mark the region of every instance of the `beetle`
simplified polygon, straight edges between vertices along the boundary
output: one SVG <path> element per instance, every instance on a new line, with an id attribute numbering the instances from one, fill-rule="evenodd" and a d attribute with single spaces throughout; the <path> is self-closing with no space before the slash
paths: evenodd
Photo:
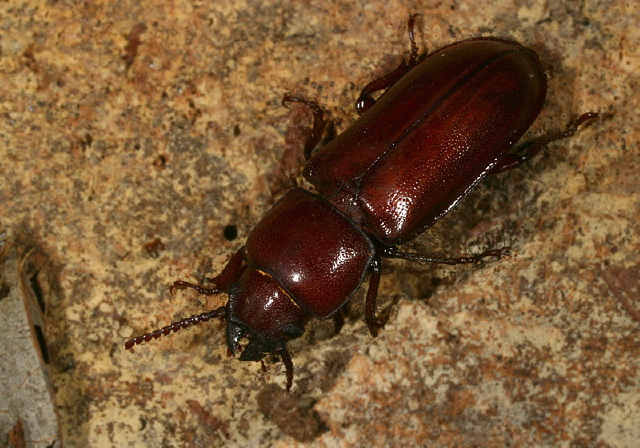
<path id="1" fill-rule="evenodd" d="M 226 320 L 226 341 L 230 355 L 238 352 L 242 338 L 250 340 L 239 356 L 240 361 L 259 361 L 267 354 L 278 355 L 286 368 L 286 390 L 291 390 L 294 366 L 286 347 L 288 341 L 300 337 L 311 318 L 326 319 L 335 314 L 369 278 L 365 302 L 365 322 L 374 337 L 382 326 L 375 315 L 382 259 L 391 258 L 450 264 L 472 263 L 487 257 L 501 257 L 509 248 L 490 249 L 476 256 L 448 258 L 401 251 L 398 246 L 418 236 L 441 219 L 486 176 L 512 169 L 536 155 L 546 144 L 573 135 L 581 124 L 598 114 L 585 113 L 562 132 L 548 134 L 518 148 L 513 147 L 539 115 L 546 97 L 547 79 L 537 53 L 513 41 L 491 37 L 475 38 L 454 43 L 420 58 L 414 38 L 415 14 L 408 21 L 411 54 L 395 71 L 366 85 L 355 105 L 360 117 L 338 137 L 316 150 L 326 127 L 322 109 L 314 102 L 286 94 L 282 103 L 301 102 L 313 112 L 313 126 L 303 152 L 307 161 L 302 174 L 316 189 L 316 193 L 297 187 L 289 188 L 251 231 L 244 246 L 233 255 L 218 276 L 208 280 L 212 288 L 177 280 L 171 287 L 172 294 L 176 288 L 192 288 L 202 294 L 228 293 L 227 304 L 126 341 L 125 349 L 212 318 Z M 372 94 L 383 89 L 384 93 L 375 101 Z"/>

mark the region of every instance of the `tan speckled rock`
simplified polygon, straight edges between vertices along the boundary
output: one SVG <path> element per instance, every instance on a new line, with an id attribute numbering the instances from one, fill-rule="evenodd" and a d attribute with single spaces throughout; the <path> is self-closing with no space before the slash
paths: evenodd
<path id="1" fill-rule="evenodd" d="M 1 44 L 0 65 L 0 232 L 24 228 L 60 272 L 46 295 L 52 377 L 66 444 L 81 447 L 242 446 L 634 446 L 640 437 L 640 328 L 620 304 L 620 296 L 638 309 L 639 233 L 639 11 L 631 2 L 457 2 L 339 1 L 329 3 L 262 1 L 86 2 L 27 0 L 0 3 Z M 391 319 L 376 341 L 371 339 L 361 321 L 361 297 L 355 300 L 343 330 L 333 336 L 331 323 L 312 326 L 307 336 L 291 345 L 297 372 L 291 397 L 283 397 L 273 385 L 284 387 L 283 366 L 269 363 L 265 374 L 258 364 L 227 360 L 221 325 L 212 322 L 124 353 L 125 339 L 224 302 L 225 297 L 201 297 L 186 291 L 171 297 L 167 289 L 172 280 L 217 272 L 298 169 L 304 114 L 279 105 L 283 93 L 292 92 L 320 101 L 340 132 L 355 118 L 352 104 L 361 85 L 393 68 L 408 47 L 405 27 L 409 12 L 421 13 L 417 43 L 432 50 L 459 39 L 490 35 L 513 38 L 538 50 L 551 74 L 548 102 L 531 135 L 563 127 L 575 114 L 592 110 L 613 114 L 550 149 L 521 169 L 489 179 L 448 217 L 411 244 L 412 249 L 455 255 L 509 244 L 513 256 L 481 266 L 442 268 L 389 262 L 381 287 L 381 308 Z M 222 234 L 226 224 L 237 225 L 240 238 L 229 243 Z M 297 412 L 268 410 L 272 402 Z M 147 249 L 158 237 L 163 245 Z"/>

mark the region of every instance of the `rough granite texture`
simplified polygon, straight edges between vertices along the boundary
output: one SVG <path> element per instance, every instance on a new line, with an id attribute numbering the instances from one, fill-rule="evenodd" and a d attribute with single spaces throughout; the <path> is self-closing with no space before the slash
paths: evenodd
<path id="1" fill-rule="evenodd" d="M 582 2 L 373 1 L 283 2 L 269 0 L 207 1 L 24 1 L 0 2 L 0 176 L 0 228 L 19 243 L 39 246 L 51 259 L 40 280 L 45 286 L 51 373 L 67 447 L 135 447 L 574 446 L 633 447 L 640 441 L 640 327 L 622 303 L 639 312 L 639 222 L 640 12 L 634 2 L 589 0 Z M 302 183 L 299 160 L 309 116 L 302 107 L 282 108 L 281 97 L 288 92 L 318 100 L 340 132 L 355 119 L 353 103 L 361 86 L 394 68 L 408 48 L 405 22 L 410 12 L 420 13 L 417 36 L 421 49 L 433 50 L 459 39 L 491 35 L 512 38 L 538 50 L 551 76 L 547 105 L 528 137 L 562 127 L 580 112 L 597 111 L 606 115 L 572 138 L 556 144 L 522 168 L 487 180 L 434 228 L 408 245 L 410 249 L 454 255 L 509 245 L 513 256 L 475 266 L 439 267 L 386 262 L 379 304 L 390 320 L 377 339 L 370 338 L 362 319 L 362 293 L 352 303 L 344 327 L 335 335 L 332 322 L 313 323 L 304 338 L 290 344 L 296 370 L 292 394 L 284 393 L 284 369 L 280 363 L 244 363 L 227 358 L 221 323 L 206 324 L 125 352 L 125 339 L 222 304 L 224 296 L 199 296 L 191 290 L 169 295 L 171 281 L 215 274 L 241 245 L 254 224 L 293 180 Z M 229 243 L 222 232 L 228 223 L 238 226 L 239 238 Z"/>

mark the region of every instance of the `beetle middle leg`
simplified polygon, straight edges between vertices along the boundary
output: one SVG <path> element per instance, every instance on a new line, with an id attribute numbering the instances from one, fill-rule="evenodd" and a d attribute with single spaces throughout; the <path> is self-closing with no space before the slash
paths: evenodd
<path id="1" fill-rule="evenodd" d="M 487 250 L 477 255 L 462 257 L 442 257 L 409 252 L 404 252 L 400 251 L 395 247 L 385 247 L 379 251 L 379 254 L 372 261 L 370 268 L 371 274 L 365 304 L 365 320 L 372 336 L 376 337 L 379 330 L 383 325 L 376 317 L 376 305 L 381 273 L 381 261 L 380 257 L 402 259 L 413 261 L 453 265 L 474 263 L 478 262 L 487 257 L 494 257 L 499 258 L 507 254 L 511 248 L 507 247 Z"/>
<path id="2" fill-rule="evenodd" d="M 582 115 L 576 120 L 568 125 L 566 131 L 560 132 L 550 133 L 530 142 L 525 143 L 515 150 L 521 153 L 510 153 L 503 156 L 494 167 L 490 170 L 488 174 L 496 174 L 516 168 L 524 162 L 530 159 L 540 152 L 545 146 L 552 142 L 567 138 L 574 135 L 580 125 L 589 120 L 596 118 L 599 114 L 591 112 Z"/>
<path id="3" fill-rule="evenodd" d="M 495 257 L 499 258 L 507 254 L 511 248 L 507 247 L 487 250 L 480 254 L 472 256 L 460 257 L 442 257 L 416 253 L 410 252 L 401 252 L 395 247 L 390 247 L 383 249 L 381 255 L 387 258 L 395 258 L 404 259 L 412 261 L 425 262 L 453 265 L 474 263 L 478 262 L 487 257 Z"/>
<path id="4" fill-rule="evenodd" d="M 283 97 L 282 104 L 286 106 L 286 102 L 299 102 L 304 104 L 309 107 L 313 114 L 313 126 L 312 131 L 305 144 L 304 155 L 307 161 L 310 157 L 312 152 L 319 144 L 322 138 L 326 124 L 324 120 L 324 112 L 317 102 L 307 100 L 287 94 Z"/>

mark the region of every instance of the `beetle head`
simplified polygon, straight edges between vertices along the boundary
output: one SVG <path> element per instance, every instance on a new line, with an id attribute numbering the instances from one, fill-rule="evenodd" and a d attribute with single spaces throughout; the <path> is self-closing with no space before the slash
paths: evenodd
<path id="1" fill-rule="evenodd" d="M 238 350 L 240 340 L 244 337 L 248 338 L 250 342 L 242 351 L 239 359 L 243 361 L 254 361 L 262 359 L 266 353 L 271 353 L 279 351 L 287 341 L 300 337 L 304 331 L 304 326 L 309 320 L 311 316 L 300 308 L 282 288 L 271 275 L 249 266 L 243 274 L 239 281 L 229 289 L 229 301 L 226 308 L 227 326 L 227 344 L 231 353 L 235 354 Z"/>
<path id="2" fill-rule="evenodd" d="M 271 275 L 249 266 L 244 272 L 237 283 L 229 287 L 229 300 L 226 306 L 184 319 L 162 328 L 131 339 L 125 343 L 125 349 L 129 349 L 137 345 L 201 322 L 215 318 L 227 320 L 226 340 L 229 352 L 233 355 L 240 352 L 240 361 L 259 361 L 268 353 L 278 354 L 285 365 L 287 380 L 287 390 L 291 389 L 293 374 L 293 365 L 286 348 L 286 342 L 301 336 L 304 331 L 304 327 L 311 317 L 308 313 L 302 310 L 282 288 Z M 211 294 L 223 292 L 217 289 L 208 289 L 185 282 L 175 282 L 173 287 L 190 287 L 204 294 Z M 240 351 L 240 342 L 245 337 L 249 339 L 247 346 Z"/>

